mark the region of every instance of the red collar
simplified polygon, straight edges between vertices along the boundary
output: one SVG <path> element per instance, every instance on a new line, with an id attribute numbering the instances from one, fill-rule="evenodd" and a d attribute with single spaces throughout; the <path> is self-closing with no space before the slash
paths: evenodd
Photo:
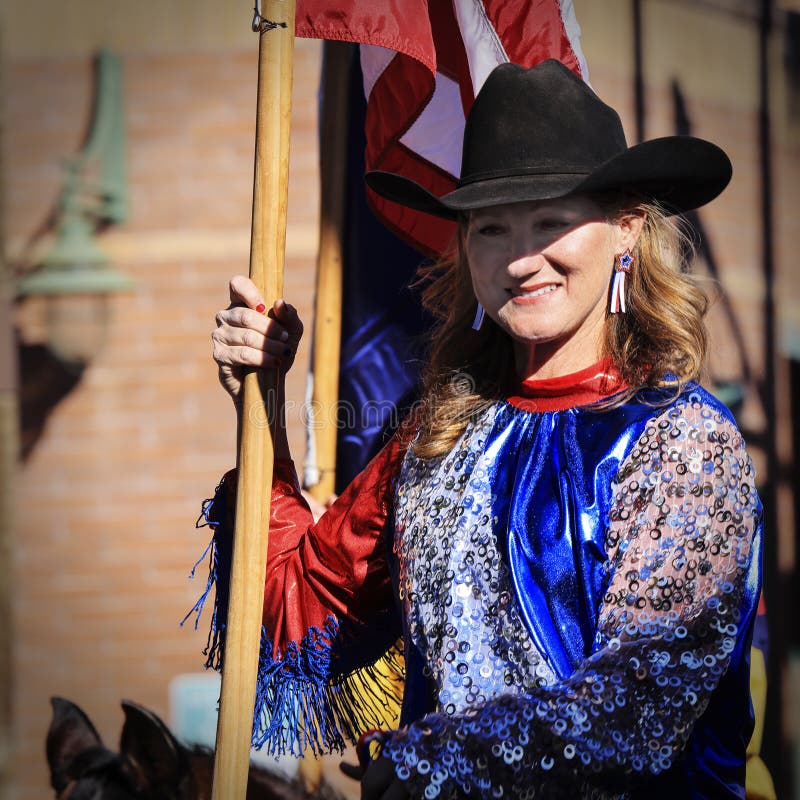
<path id="1" fill-rule="evenodd" d="M 527 411 L 558 411 L 591 404 L 617 393 L 625 388 L 625 383 L 609 358 L 606 358 L 580 371 L 565 375 L 541 380 L 526 379 L 515 387 L 512 394 L 507 399 L 512 405 Z"/>

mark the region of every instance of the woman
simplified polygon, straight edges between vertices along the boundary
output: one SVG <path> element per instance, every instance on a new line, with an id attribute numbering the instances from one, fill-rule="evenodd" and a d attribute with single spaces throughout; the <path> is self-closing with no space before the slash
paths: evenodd
<path id="1" fill-rule="evenodd" d="M 547 61 L 528 71 L 509 63 L 494 70 L 476 99 L 466 124 L 461 178 L 457 190 L 439 199 L 401 176 L 372 172 L 367 183 L 384 197 L 459 223 L 454 255 L 429 271 L 425 302 L 438 316 L 421 406 L 315 526 L 301 497 L 283 433 L 278 435 L 255 738 L 275 750 L 334 747 L 372 727 L 387 727 L 392 696 L 402 699 L 400 728 L 380 734 L 380 747 L 362 776 L 362 797 L 675 797 L 743 797 L 745 750 L 752 724 L 748 690 L 749 642 L 760 585 L 760 509 L 750 460 L 729 411 L 696 384 L 706 340 L 701 323 L 707 300 L 680 268 L 681 241 L 667 217 L 715 198 L 730 179 L 730 163 L 719 148 L 696 138 L 670 137 L 627 148 L 618 115 L 559 62 Z M 231 280 L 231 307 L 218 313 L 214 352 L 224 387 L 237 399 L 245 366 L 289 367 L 303 328 L 292 308 L 279 300 L 265 317 L 263 299 L 247 278 Z M 234 473 L 227 474 L 205 516 L 215 527 L 215 565 L 220 577 L 227 572 Z M 209 663 L 217 664 L 227 588 L 220 585 Z"/>

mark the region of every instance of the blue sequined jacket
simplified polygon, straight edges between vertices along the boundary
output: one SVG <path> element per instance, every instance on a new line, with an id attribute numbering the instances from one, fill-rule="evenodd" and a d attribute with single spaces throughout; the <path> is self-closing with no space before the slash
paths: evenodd
<path id="1" fill-rule="evenodd" d="M 598 412 L 588 406 L 541 413 L 498 402 L 473 421 L 448 456 L 434 462 L 417 459 L 411 449 L 389 447 L 314 527 L 287 464 L 276 468 L 254 741 L 276 752 L 333 748 L 371 727 L 392 727 L 393 699 L 402 699 L 401 721 L 382 747 L 415 797 L 568 797 L 743 798 L 745 750 L 753 726 L 748 684 L 750 639 L 760 590 L 761 511 L 751 463 L 730 413 L 702 388 L 692 385 L 671 401 L 647 392 L 615 409 Z M 215 527 L 212 581 L 219 579 L 208 663 L 218 667 L 223 649 L 229 552 L 231 476 L 206 506 L 204 519 Z"/>

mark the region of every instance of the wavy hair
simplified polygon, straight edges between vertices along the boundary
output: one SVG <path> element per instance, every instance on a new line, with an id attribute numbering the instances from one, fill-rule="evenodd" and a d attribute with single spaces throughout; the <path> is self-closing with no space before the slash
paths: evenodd
<path id="1" fill-rule="evenodd" d="M 699 377 L 706 350 L 706 332 L 702 321 L 708 306 L 708 298 L 696 279 L 685 270 L 694 248 L 677 221 L 654 202 L 633 202 L 618 195 L 595 197 L 609 222 L 624 214 L 642 214 L 645 222 L 634 252 L 635 266 L 629 276 L 626 292 L 626 314 L 606 314 L 601 356 L 609 357 L 628 388 L 594 407 L 599 411 L 619 406 L 644 387 L 670 388 L 669 398 L 680 392 L 686 383 Z M 419 432 L 413 447 L 418 458 L 433 458 L 446 454 L 464 432 L 470 420 L 509 392 L 516 382 L 512 338 L 487 315 L 479 332 L 471 329 L 477 306 L 461 236 L 466 219 L 459 222 L 459 232 L 448 252 L 438 261 L 420 268 L 418 284 L 424 286 L 422 297 L 423 305 L 438 321 L 433 331 L 427 368 L 424 374 L 422 402 L 415 419 Z"/>

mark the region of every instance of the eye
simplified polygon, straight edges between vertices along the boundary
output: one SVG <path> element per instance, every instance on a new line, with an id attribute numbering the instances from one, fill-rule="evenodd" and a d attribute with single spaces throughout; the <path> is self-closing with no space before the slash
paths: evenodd
<path id="1" fill-rule="evenodd" d="M 550 231 L 559 230 L 565 228 L 570 224 L 568 220 L 562 218 L 552 217 L 542 219 L 538 222 L 538 226 L 545 231 Z"/>
<path id="2" fill-rule="evenodd" d="M 496 223 L 484 223 L 477 226 L 477 232 L 482 236 L 492 237 L 501 235 L 505 232 L 505 228 L 503 226 Z"/>

